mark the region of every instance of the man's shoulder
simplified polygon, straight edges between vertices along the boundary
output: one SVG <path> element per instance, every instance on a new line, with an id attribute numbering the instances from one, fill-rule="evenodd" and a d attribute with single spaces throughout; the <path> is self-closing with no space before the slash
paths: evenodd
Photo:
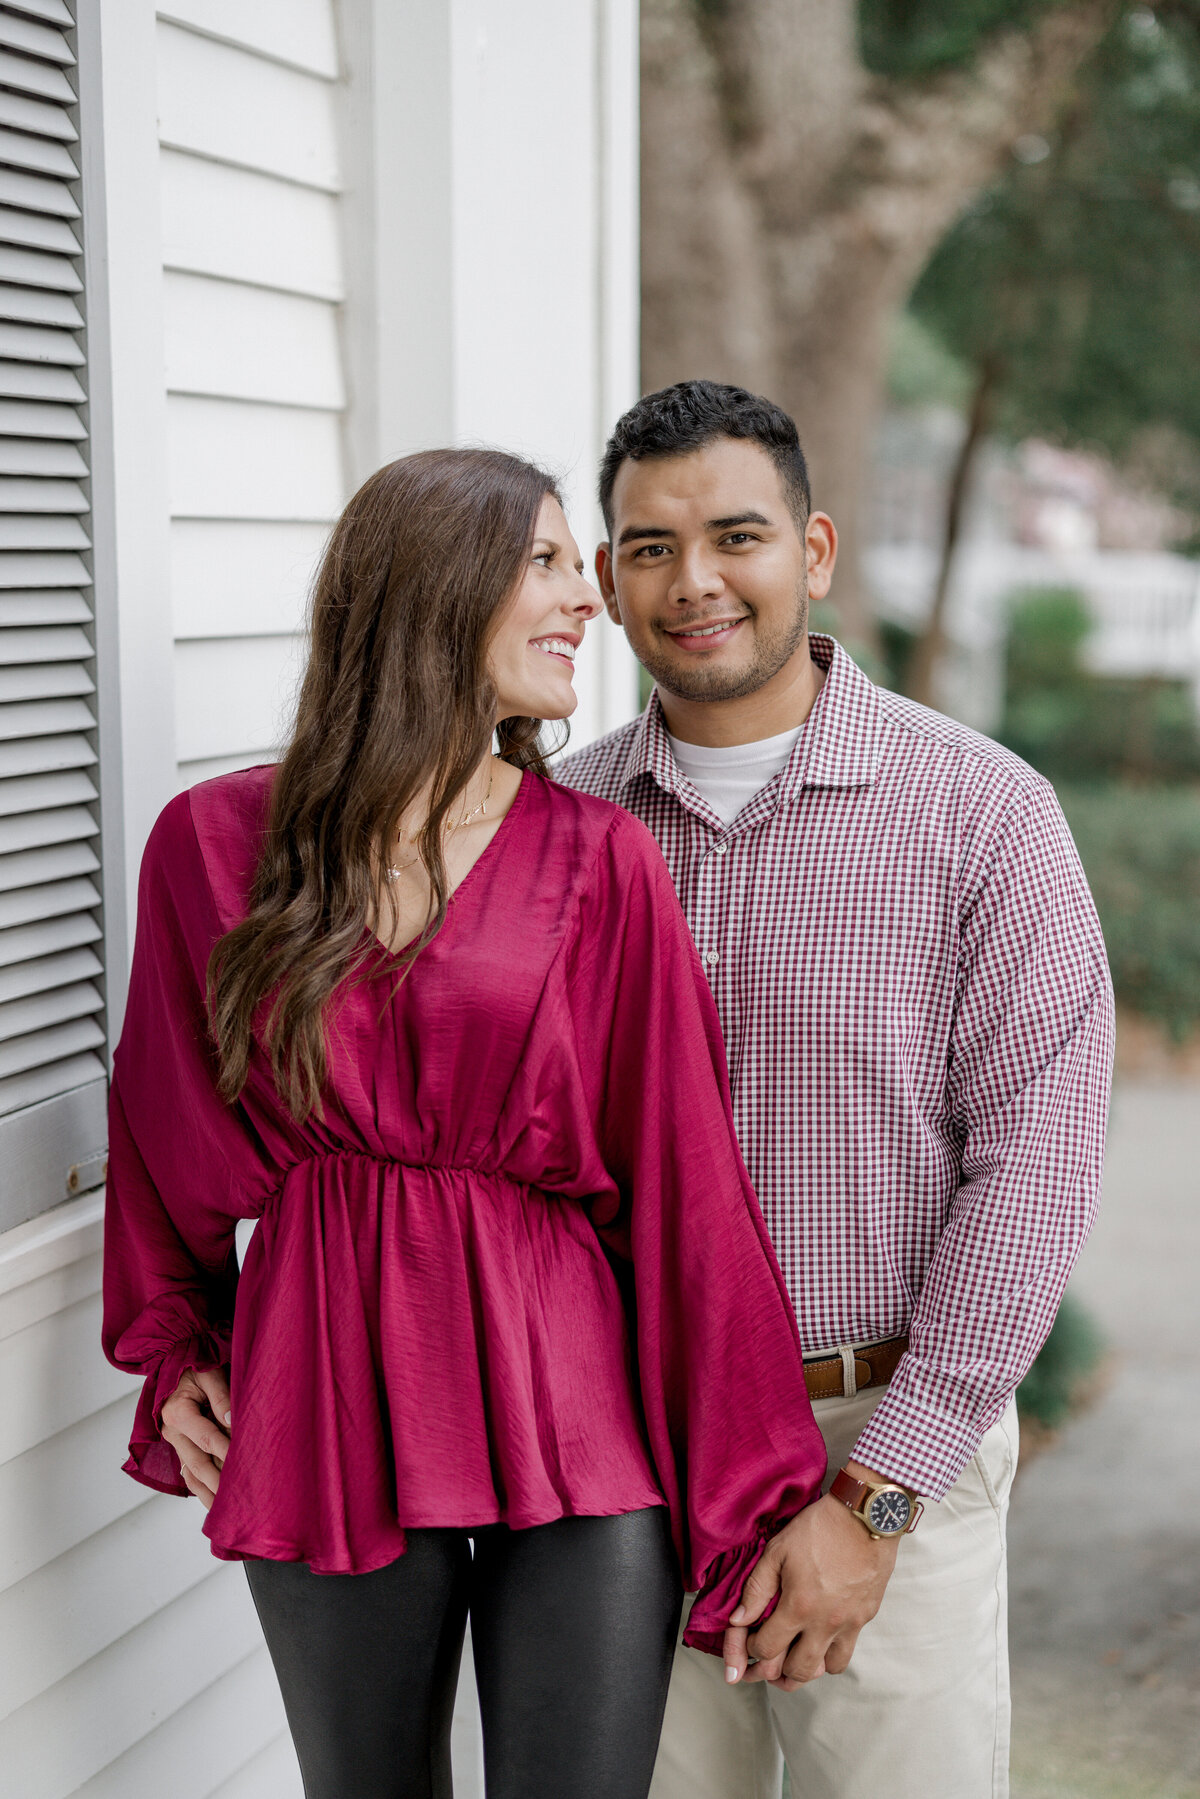
<path id="1" fill-rule="evenodd" d="M 1053 792 L 1045 777 L 1011 750 L 972 727 L 888 689 L 877 688 L 880 722 L 885 732 L 891 735 L 894 755 L 901 766 L 911 758 L 921 761 L 924 777 L 957 789 L 973 787 L 987 793 L 996 804 L 1018 804 L 1034 796 Z"/>
<path id="2" fill-rule="evenodd" d="M 584 747 L 566 756 L 555 768 L 555 776 L 565 786 L 619 803 L 631 744 L 640 723 L 640 717 L 636 717 Z"/>

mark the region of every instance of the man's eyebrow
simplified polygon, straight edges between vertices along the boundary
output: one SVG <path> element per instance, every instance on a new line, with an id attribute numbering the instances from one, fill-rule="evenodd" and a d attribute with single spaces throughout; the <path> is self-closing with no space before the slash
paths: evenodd
<path id="1" fill-rule="evenodd" d="M 654 538 L 675 537 L 675 532 L 669 527 L 658 527 L 650 525 L 630 525 L 623 530 L 618 539 L 618 548 L 630 542 L 645 538 Z"/>
<path id="2" fill-rule="evenodd" d="M 705 530 L 729 530 L 745 524 L 752 524 L 769 527 L 772 521 L 755 511 L 746 511 L 737 515 L 707 520 L 705 526 Z"/>

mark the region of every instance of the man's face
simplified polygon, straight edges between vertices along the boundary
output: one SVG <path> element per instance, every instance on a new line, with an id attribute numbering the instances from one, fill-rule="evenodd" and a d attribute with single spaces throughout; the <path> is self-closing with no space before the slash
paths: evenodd
<path id="1" fill-rule="evenodd" d="M 597 553 L 597 570 L 610 615 L 623 626 L 635 654 L 659 686 L 686 701 L 733 700 L 757 691 L 779 674 L 806 645 L 811 549 L 789 509 L 779 473 L 766 451 L 754 442 L 722 438 L 699 450 L 673 457 L 626 460 L 618 470 L 613 493 L 613 540 Z M 829 584 L 822 571 L 818 579 L 822 596 Z M 833 529 L 820 513 L 812 518 Z"/>

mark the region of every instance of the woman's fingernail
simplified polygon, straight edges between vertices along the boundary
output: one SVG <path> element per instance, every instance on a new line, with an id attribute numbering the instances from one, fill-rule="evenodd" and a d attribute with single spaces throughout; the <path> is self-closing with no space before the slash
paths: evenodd
<path id="1" fill-rule="evenodd" d="M 223 1414 L 223 1422 L 227 1428 L 231 1423 L 231 1413 L 227 1411 Z"/>
<path id="2" fill-rule="evenodd" d="M 745 1607 L 740 1604 L 731 1615 L 730 1620 L 731 1625 L 737 1626 L 743 1623 L 746 1616 Z"/>
<path id="3" fill-rule="evenodd" d="M 739 1678 L 739 1671 L 735 1666 L 727 1664 L 725 1667 L 725 1679 L 728 1684 L 733 1684 L 737 1682 Z"/>

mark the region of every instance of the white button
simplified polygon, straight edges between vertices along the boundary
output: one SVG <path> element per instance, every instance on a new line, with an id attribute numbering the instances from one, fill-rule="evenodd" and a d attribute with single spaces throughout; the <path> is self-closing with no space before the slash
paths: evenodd
<path id="1" fill-rule="evenodd" d="M 710 950 L 705 953 L 704 960 L 707 965 L 711 967 L 717 965 L 719 961 L 719 953 L 714 950 Z"/>
<path id="2" fill-rule="evenodd" d="M 728 844 L 724 842 L 720 842 L 714 846 L 714 853 L 720 856 L 726 855 L 728 848 Z"/>

